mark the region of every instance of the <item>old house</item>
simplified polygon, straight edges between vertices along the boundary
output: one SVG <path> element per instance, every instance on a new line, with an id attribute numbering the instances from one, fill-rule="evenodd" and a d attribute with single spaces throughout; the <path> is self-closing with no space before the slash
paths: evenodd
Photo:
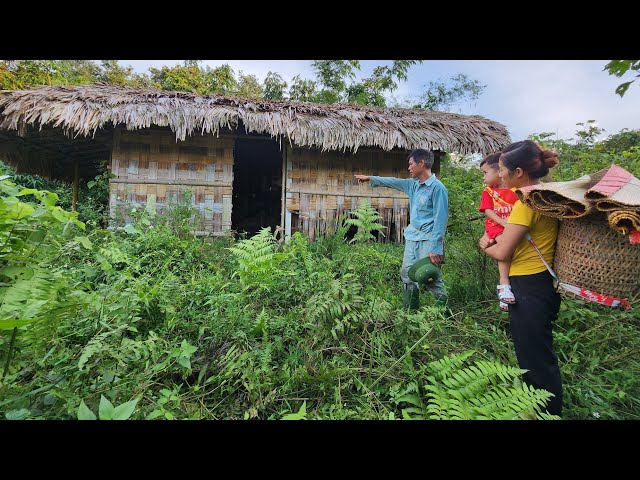
<path id="1" fill-rule="evenodd" d="M 331 227 L 337 217 L 356 208 L 360 201 L 367 198 L 380 214 L 389 231 L 388 239 L 400 240 L 408 219 L 408 199 L 399 191 L 356 184 L 352 176 L 357 173 L 406 177 L 407 152 L 417 147 L 437 151 L 434 171 L 439 171 L 439 156 L 446 152 L 486 154 L 500 149 L 511 142 L 504 125 L 479 116 L 407 109 L 366 107 L 352 104 L 322 104 L 248 99 L 97 84 L 81 86 L 47 86 L 23 90 L 0 92 L 0 158 L 23 173 L 36 173 L 50 178 L 89 179 L 97 174 L 103 161 L 114 176 L 110 182 L 110 215 L 135 203 L 159 210 L 183 191 L 190 191 L 191 201 L 201 212 L 200 232 L 219 236 L 231 230 L 254 232 L 263 226 L 282 226 L 288 234 L 300 230 L 312 236 Z"/>

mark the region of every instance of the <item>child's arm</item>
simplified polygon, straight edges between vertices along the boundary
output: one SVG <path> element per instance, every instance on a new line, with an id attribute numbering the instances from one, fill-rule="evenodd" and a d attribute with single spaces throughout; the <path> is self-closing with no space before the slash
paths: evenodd
<path id="1" fill-rule="evenodd" d="M 500 243 L 495 243 L 495 240 L 491 241 L 485 241 L 483 236 L 480 242 L 480 246 L 485 252 L 489 256 L 499 261 L 510 261 L 514 251 L 520 242 L 529 231 L 529 227 L 525 225 L 513 224 L 508 224 L 505 228 L 504 232 L 500 237 L 501 239 Z"/>
<path id="2" fill-rule="evenodd" d="M 498 224 L 504 226 L 506 226 L 507 222 L 507 219 L 503 219 L 498 215 L 496 214 L 494 210 L 490 209 L 485 209 L 484 212 L 487 217 L 488 218 Z"/>

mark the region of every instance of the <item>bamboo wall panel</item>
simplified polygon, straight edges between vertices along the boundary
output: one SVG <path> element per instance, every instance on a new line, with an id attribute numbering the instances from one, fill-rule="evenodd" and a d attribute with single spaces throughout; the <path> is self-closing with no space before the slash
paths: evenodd
<path id="1" fill-rule="evenodd" d="M 161 213 L 166 209 L 169 202 L 173 202 L 187 190 L 191 190 L 191 203 L 200 210 L 200 218 L 195 221 L 196 230 L 203 233 L 222 234 L 231 229 L 231 206 L 233 175 L 233 153 L 234 139 L 230 137 L 218 138 L 212 135 L 188 137 L 185 141 L 176 143 L 174 133 L 166 130 L 148 129 L 137 131 L 127 131 L 116 129 L 114 133 L 113 147 L 110 168 L 115 177 L 110 180 L 110 216 L 113 221 L 130 221 L 129 213 L 134 205 Z"/>
<path id="2" fill-rule="evenodd" d="M 402 241 L 403 237 L 402 233 L 408 222 L 408 199 L 405 194 L 396 190 L 382 187 L 371 188 L 370 183 L 358 184 L 352 175 L 361 174 L 408 178 L 406 151 L 389 152 L 371 149 L 361 149 L 356 154 L 341 152 L 324 152 L 314 149 L 292 147 L 289 151 L 287 158 L 287 196 L 286 207 L 295 219 L 291 228 L 291 232 L 300 231 L 306 233 L 313 239 L 318 234 L 335 230 L 337 221 L 340 216 L 355 210 L 362 201 L 367 200 L 379 212 L 383 224 L 388 227 L 382 240 Z"/>

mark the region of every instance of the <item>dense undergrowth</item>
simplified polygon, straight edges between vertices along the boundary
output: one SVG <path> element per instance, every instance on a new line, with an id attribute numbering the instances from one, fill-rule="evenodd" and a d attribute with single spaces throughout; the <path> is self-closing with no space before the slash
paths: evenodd
<path id="1" fill-rule="evenodd" d="M 421 308 L 414 312 L 402 310 L 400 273 L 403 245 L 371 243 L 364 234 L 349 243 L 343 238 L 347 225 L 312 242 L 296 233 L 286 245 L 275 241 L 267 228 L 248 240 L 189 236 L 190 211 L 176 209 L 170 218 L 138 214 L 133 225 L 111 231 L 100 228 L 101 218 L 83 218 L 92 228 L 57 206 L 56 194 L 19 188 L 9 176 L 1 179 L 0 224 L 0 354 L 3 377 L 0 386 L 0 413 L 3 418 L 50 419 L 100 418 L 167 419 L 301 419 L 504 418 L 550 418 L 543 412 L 548 393 L 523 386 L 509 335 L 507 316 L 499 312 L 494 293 L 498 269 L 476 247 L 483 227 L 476 208 L 482 186 L 478 170 L 448 163 L 443 180 L 449 190 L 451 215 L 446 244 L 445 283 L 451 295 L 448 307 L 439 307 L 428 292 L 421 296 Z M 553 335 L 564 383 L 564 419 L 640 419 L 640 317 L 638 307 L 623 312 L 564 298 Z M 603 152 L 590 158 L 589 171 L 612 160 Z M 624 150 L 634 164 L 628 169 L 637 175 L 638 150 L 634 145 Z M 564 171 L 574 178 L 580 168 L 568 161 Z"/>

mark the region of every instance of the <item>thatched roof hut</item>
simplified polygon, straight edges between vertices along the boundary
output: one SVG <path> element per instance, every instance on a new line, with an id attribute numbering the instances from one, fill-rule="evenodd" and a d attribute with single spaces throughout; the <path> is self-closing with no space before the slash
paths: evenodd
<path id="1" fill-rule="evenodd" d="M 495 152 L 510 142 L 508 134 L 503 124 L 478 116 L 408 109 L 367 107 L 351 104 L 325 104 L 247 99 L 214 95 L 204 96 L 189 93 L 96 84 L 85 86 L 45 86 L 26 90 L 0 91 L 0 130 L 4 133 L 2 141 L 10 141 L 6 134 L 13 131 L 21 137 L 27 137 L 28 127 L 60 129 L 79 142 L 83 137 L 100 138 L 101 131 L 109 131 L 120 124 L 128 130 L 144 129 L 153 126 L 168 126 L 175 134 L 176 140 L 184 141 L 187 135 L 212 133 L 218 135 L 222 128 L 236 129 L 241 121 L 247 132 L 263 133 L 275 137 L 287 137 L 292 145 L 317 147 L 323 150 L 357 150 L 362 146 L 376 146 L 384 150 L 424 148 L 464 154 Z M 50 172 L 26 158 L 9 155 L 7 161 L 25 172 L 45 174 Z M 77 144 L 76 152 L 81 153 L 84 147 Z"/>
<path id="2" fill-rule="evenodd" d="M 341 180 L 322 184 L 340 188 L 331 193 L 342 197 L 359 188 L 343 184 L 356 170 L 364 172 L 372 168 L 382 175 L 404 172 L 407 150 L 423 148 L 444 152 L 485 154 L 499 150 L 511 142 L 506 128 L 500 123 L 476 116 L 408 109 L 367 107 L 350 104 L 316 104 L 299 102 L 259 100 L 217 95 L 200 96 L 190 93 L 97 84 L 81 86 L 45 86 L 26 90 L 0 91 L 0 158 L 22 173 L 33 173 L 56 178 L 72 178 L 75 164 L 80 177 L 90 177 L 97 172 L 96 163 L 107 160 L 117 176 L 114 183 L 159 184 L 160 170 L 153 174 L 138 172 L 141 161 L 147 170 L 182 167 L 194 173 L 182 177 L 192 182 L 180 183 L 180 176 L 167 175 L 168 185 L 214 186 L 214 176 L 221 186 L 233 187 L 237 162 L 233 159 L 240 138 L 257 138 L 277 144 L 282 154 L 282 195 L 288 206 L 296 200 L 288 186 L 295 186 L 296 157 L 311 176 L 300 180 L 307 185 L 314 175 L 309 172 L 308 160 L 330 177 L 337 175 Z M 216 166 L 214 170 L 222 175 L 199 175 L 209 168 L 207 164 Z M 120 176 L 118 161 L 127 162 L 127 175 Z M 169 152 L 168 135 L 173 138 L 174 156 Z M 230 215 L 231 205 L 222 213 Z M 216 155 L 226 157 L 214 162 Z M 319 190 L 326 194 L 328 190 L 321 186 Z M 224 227 L 232 227 L 227 218 Z"/>

